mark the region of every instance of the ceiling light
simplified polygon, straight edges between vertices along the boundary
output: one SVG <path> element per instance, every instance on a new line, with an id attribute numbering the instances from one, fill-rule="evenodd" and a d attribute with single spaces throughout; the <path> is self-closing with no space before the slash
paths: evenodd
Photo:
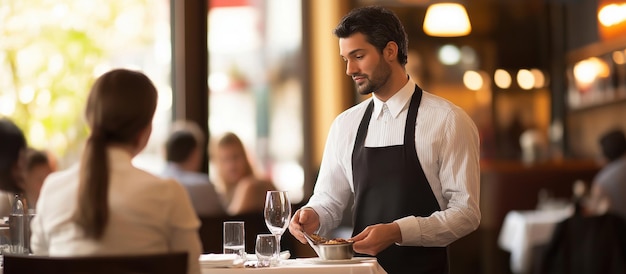
<path id="1" fill-rule="evenodd" d="M 471 31 L 471 27 L 468 15 L 463 5 L 456 3 L 437 3 L 429 6 L 426 12 L 423 29 L 426 34 L 431 36 L 448 37 L 467 36 Z"/>

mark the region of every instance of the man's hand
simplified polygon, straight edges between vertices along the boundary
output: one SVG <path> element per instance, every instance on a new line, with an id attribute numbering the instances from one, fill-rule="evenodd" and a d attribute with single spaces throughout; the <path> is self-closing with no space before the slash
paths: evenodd
<path id="1" fill-rule="evenodd" d="M 353 249 L 354 247 L 355 252 L 374 256 L 394 243 L 400 243 L 402 240 L 401 232 L 398 224 L 394 223 L 389 223 L 385 224 L 379 224 L 368 226 L 360 233 L 352 238 L 354 242 Z"/>
<path id="2" fill-rule="evenodd" d="M 312 234 L 319 228 L 320 224 L 319 219 L 319 215 L 311 208 L 302 208 L 296 211 L 290 223 L 289 228 L 290 233 L 298 240 L 304 244 L 308 244 L 301 232 L 302 231 Z"/>

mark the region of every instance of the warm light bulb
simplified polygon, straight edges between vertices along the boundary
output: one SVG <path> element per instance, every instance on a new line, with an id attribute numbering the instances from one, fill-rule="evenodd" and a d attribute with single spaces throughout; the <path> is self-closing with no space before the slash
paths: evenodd
<path id="1" fill-rule="evenodd" d="M 544 73 L 541 70 L 537 69 L 531 69 L 530 71 L 532 74 L 534 79 L 534 83 L 533 87 L 536 88 L 542 88 L 545 86 L 546 82 Z"/>
<path id="2" fill-rule="evenodd" d="M 601 8 L 598 13 L 598 19 L 602 25 L 608 27 L 626 22 L 626 4 L 610 4 Z"/>
<path id="3" fill-rule="evenodd" d="M 532 89 L 535 85 L 535 80 L 534 76 L 530 70 L 524 69 L 520 69 L 517 74 L 517 78 L 518 86 L 523 89 L 528 90 Z"/>
<path id="4" fill-rule="evenodd" d="M 510 74 L 505 70 L 501 69 L 497 69 L 494 74 L 494 81 L 497 87 L 501 89 L 508 89 L 512 83 L 512 79 Z"/>
<path id="5" fill-rule="evenodd" d="M 456 3 L 437 3 L 429 6 L 426 12 L 423 28 L 425 33 L 430 36 L 451 37 L 468 35 L 471 31 L 471 27 L 468 15 L 463 5 Z"/>
<path id="6" fill-rule="evenodd" d="M 481 89 L 483 86 L 484 81 L 483 80 L 482 76 L 478 72 L 470 70 L 469 70 L 464 73 L 463 78 L 463 82 L 464 84 L 468 89 L 476 91 Z"/>

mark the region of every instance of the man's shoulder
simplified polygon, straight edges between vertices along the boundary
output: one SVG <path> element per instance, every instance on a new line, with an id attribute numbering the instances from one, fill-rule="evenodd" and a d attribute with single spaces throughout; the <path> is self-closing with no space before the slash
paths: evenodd
<path id="1" fill-rule="evenodd" d="M 602 168 L 598 173 L 595 179 L 596 182 L 600 184 L 610 184 L 616 181 L 622 181 L 620 180 L 615 180 L 618 178 L 622 179 L 626 179 L 626 156 L 623 157 L 613 162 L 609 163 Z"/>
<path id="2" fill-rule="evenodd" d="M 369 98 L 347 109 L 338 115 L 336 119 L 335 120 L 336 123 L 353 123 L 356 118 L 360 121 L 368 105 L 371 101 L 373 99 Z"/>
<path id="3" fill-rule="evenodd" d="M 179 174 L 178 175 L 175 179 L 179 180 L 179 182 L 185 185 L 210 185 L 209 177 L 208 174 L 198 172 L 194 172 L 184 171 Z"/>
<path id="4" fill-rule="evenodd" d="M 426 107 L 433 108 L 450 111 L 451 110 L 460 110 L 460 107 L 459 107 L 450 101 L 443 97 L 424 91 L 423 90 L 422 100 L 420 104 L 420 107 Z"/>

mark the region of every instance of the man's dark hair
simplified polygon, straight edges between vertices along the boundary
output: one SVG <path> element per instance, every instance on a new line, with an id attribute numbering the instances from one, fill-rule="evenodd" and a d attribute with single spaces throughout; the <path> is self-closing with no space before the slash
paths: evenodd
<path id="1" fill-rule="evenodd" d="M 362 33 L 366 38 L 367 42 L 375 46 L 381 54 L 388 42 L 393 41 L 398 45 L 398 54 L 397 58 L 399 63 L 404 66 L 407 62 L 408 44 L 407 35 L 401 22 L 397 16 L 391 11 L 382 7 L 376 6 L 368 6 L 354 9 L 340 20 L 339 25 L 335 28 L 334 33 L 338 38 L 346 38 L 356 33 Z"/>
<path id="2" fill-rule="evenodd" d="M 199 145 L 197 140 L 193 133 L 184 130 L 180 130 L 172 133 L 168 138 L 166 142 L 166 160 L 170 162 L 181 163 L 188 159 L 192 153 Z"/>
<path id="3" fill-rule="evenodd" d="M 27 143 L 22 131 L 10 120 L 6 118 L 0 118 L 0 190 L 6 191 L 12 193 L 21 193 L 23 190 L 19 187 L 18 182 L 19 178 L 15 178 L 14 173 L 14 169 L 20 157 L 20 153 L 26 149 Z"/>
<path id="4" fill-rule="evenodd" d="M 611 162 L 619 158 L 626 153 L 626 138 L 624 132 L 621 130 L 616 129 L 608 132 L 603 135 L 602 136 L 599 141 L 602 151 L 603 155 Z"/>

